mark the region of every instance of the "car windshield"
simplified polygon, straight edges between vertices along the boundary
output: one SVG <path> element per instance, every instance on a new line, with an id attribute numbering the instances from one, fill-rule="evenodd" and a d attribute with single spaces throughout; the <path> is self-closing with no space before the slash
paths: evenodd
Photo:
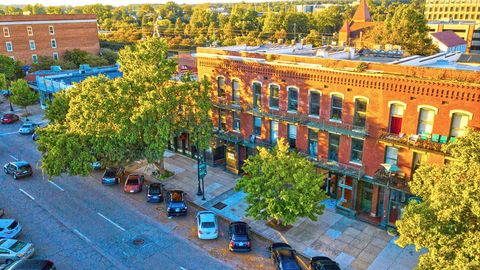
<path id="1" fill-rule="evenodd" d="M 213 228 L 215 227 L 215 223 L 213 222 L 202 222 L 201 225 L 202 228 Z"/>
<path id="2" fill-rule="evenodd" d="M 171 195 L 171 200 L 174 202 L 179 202 L 183 201 L 183 200 L 182 196 L 183 197 L 181 192 L 172 192 Z"/>
<path id="3" fill-rule="evenodd" d="M 25 242 L 19 241 L 17 241 L 9 248 L 11 251 L 18 252 L 24 248 L 27 244 Z"/>
<path id="4" fill-rule="evenodd" d="M 160 188 L 157 186 L 152 186 L 154 187 L 150 187 L 149 192 L 151 194 L 160 194 Z"/>
<path id="5" fill-rule="evenodd" d="M 114 169 L 110 169 L 106 170 L 106 171 L 104 175 L 104 177 L 114 177 L 116 172 Z"/>
<path id="6" fill-rule="evenodd" d="M 126 183 L 128 185 L 137 185 L 139 184 L 138 179 L 128 179 Z"/>
<path id="7" fill-rule="evenodd" d="M 19 167 L 18 170 L 21 171 L 26 171 L 31 169 L 31 166 L 29 165 L 23 165 Z"/>
<path id="8" fill-rule="evenodd" d="M 28 128 L 32 127 L 32 124 L 24 124 L 23 123 L 22 128 Z"/>

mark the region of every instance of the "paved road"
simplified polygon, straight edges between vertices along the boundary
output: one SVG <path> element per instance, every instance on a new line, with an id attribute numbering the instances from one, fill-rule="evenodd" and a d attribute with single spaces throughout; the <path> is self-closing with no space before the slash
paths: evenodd
<path id="1" fill-rule="evenodd" d="M 9 176 L 0 173 L 0 206 L 6 210 L 6 217 L 15 217 L 24 227 L 18 238 L 33 243 L 37 249 L 36 257 L 53 259 L 61 269 L 200 269 L 211 270 L 232 268 L 209 254 L 190 241 L 178 236 L 176 222 L 172 221 L 158 222 L 157 218 L 164 214 L 150 206 L 146 210 L 137 208 L 147 203 L 137 200 L 143 195 L 133 196 L 119 192 L 120 186 L 106 187 L 91 178 L 85 178 L 66 176 L 56 178 L 53 184 L 43 179 L 39 169 L 35 168 L 33 177 L 16 180 Z M 40 154 L 30 136 L 22 136 L 15 133 L 21 123 L 0 126 L 0 165 L 15 159 L 25 160 L 35 166 L 40 158 Z M 133 243 L 137 239 L 142 239 L 143 245 L 137 245 Z"/>

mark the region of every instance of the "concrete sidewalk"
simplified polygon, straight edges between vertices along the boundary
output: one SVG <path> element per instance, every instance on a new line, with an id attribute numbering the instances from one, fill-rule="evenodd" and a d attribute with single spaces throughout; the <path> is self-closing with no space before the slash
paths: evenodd
<path id="1" fill-rule="evenodd" d="M 163 181 L 167 189 L 180 189 L 186 192 L 189 199 L 200 206 L 209 209 L 230 220 L 235 221 L 242 220 L 248 222 L 252 228 L 252 231 L 272 241 L 282 241 L 287 242 L 303 255 L 310 257 L 325 255 L 337 261 L 342 269 L 373 270 L 389 269 L 394 270 L 406 270 L 413 269 L 417 263 L 419 254 L 415 252 L 414 247 L 400 248 L 394 242 L 394 238 L 381 229 L 363 222 L 346 217 L 335 212 L 335 203 L 332 199 L 323 202 L 326 206 L 325 212 L 315 222 L 304 218 L 298 220 L 291 229 L 283 234 L 266 225 L 266 221 L 257 221 L 245 216 L 246 203 L 243 198 L 247 195 L 234 190 L 237 177 L 218 167 L 208 167 L 208 173 L 205 179 L 206 201 L 201 200 L 201 196 L 196 196 L 197 188 L 197 167 L 195 160 L 175 153 L 167 152 L 165 156 L 165 169 L 175 172 L 175 176 Z M 150 173 L 152 168 L 140 167 L 136 170 L 146 173 L 146 178 Z"/>
<path id="2" fill-rule="evenodd" d="M 14 110 L 10 112 L 10 105 L 8 99 L 2 96 L 1 98 L 0 96 L 0 112 L 2 115 L 8 113 L 12 113 L 17 114 L 22 122 L 26 122 L 27 117 L 23 116 L 25 115 L 25 109 L 12 104 Z M 27 109 L 30 115 L 28 117 L 29 121 L 32 122 L 37 123 L 41 125 L 49 122 L 47 121 L 49 120 L 44 119 L 45 112 L 42 108 L 41 110 L 40 104 L 36 104 L 31 106 L 30 107 L 29 105 Z"/>

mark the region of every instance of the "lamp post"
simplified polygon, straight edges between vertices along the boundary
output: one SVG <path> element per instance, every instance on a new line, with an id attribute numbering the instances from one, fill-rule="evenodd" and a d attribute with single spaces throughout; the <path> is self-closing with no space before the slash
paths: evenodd
<path id="1" fill-rule="evenodd" d="M 196 145 L 197 163 L 197 175 L 198 185 L 197 196 L 202 196 L 203 194 L 200 184 L 201 179 L 200 174 L 200 157 L 199 148 L 198 131 L 198 127 L 195 123 L 195 127 L 196 139 Z"/>
<path id="2" fill-rule="evenodd" d="M 9 93 L 8 96 L 9 103 L 10 107 L 10 111 L 13 112 L 14 111 L 11 101 L 10 96 L 11 98 L 11 93 Z"/>

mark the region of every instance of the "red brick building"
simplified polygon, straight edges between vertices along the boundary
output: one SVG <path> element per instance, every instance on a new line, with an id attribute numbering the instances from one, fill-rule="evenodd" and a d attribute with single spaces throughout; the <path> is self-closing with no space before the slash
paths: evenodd
<path id="1" fill-rule="evenodd" d="M 76 48 L 98 55 L 99 51 L 99 41 L 97 31 L 97 20 L 95 15 L 78 14 L 68 15 L 8 15 L 0 16 L 0 53 L 29 64 L 37 61 L 39 56 L 49 56 L 57 59 L 62 57 L 66 50 L 72 50 Z"/>
<path id="2" fill-rule="evenodd" d="M 264 47 L 237 46 L 220 48 L 197 48 L 197 65 L 199 78 L 208 78 L 212 83 L 213 119 L 218 139 L 209 156 L 215 164 L 225 163 L 227 169 L 236 173 L 241 172 L 241 165 L 248 156 L 256 153 L 256 146 L 272 146 L 279 137 L 286 138 L 291 147 L 302 153 L 317 164 L 319 173 L 325 177 L 325 189 L 337 202 L 338 211 L 372 223 L 390 226 L 400 217 L 401 209 L 412 196 L 406 184 L 417 166 L 422 163 L 443 164 L 449 160 L 440 150 L 441 146 L 461 135 L 467 126 L 480 127 L 480 72 L 474 71 L 399 65 L 371 62 L 360 65 L 359 61 L 325 59 L 305 54 L 300 49 L 287 54 L 286 49 L 275 47 L 276 53 Z"/>

